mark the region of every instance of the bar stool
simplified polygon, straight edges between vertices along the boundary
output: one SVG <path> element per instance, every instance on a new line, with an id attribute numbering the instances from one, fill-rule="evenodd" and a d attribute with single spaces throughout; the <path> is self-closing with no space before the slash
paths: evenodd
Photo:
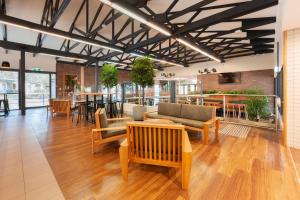
<path id="1" fill-rule="evenodd" d="M 235 104 L 230 103 L 226 103 L 226 117 L 230 116 L 230 113 L 232 113 L 232 117 L 234 118 L 237 117 L 238 106 Z"/>
<path id="2" fill-rule="evenodd" d="M 245 104 L 238 104 L 238 119 L 240 119 L 244 113 L 244 115 L 246 120 L 248 120 L 247 105 Z"/>

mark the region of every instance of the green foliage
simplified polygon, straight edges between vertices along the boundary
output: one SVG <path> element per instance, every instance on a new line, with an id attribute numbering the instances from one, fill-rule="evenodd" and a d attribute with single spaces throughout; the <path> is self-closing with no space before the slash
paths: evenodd
<path id="1" fill-rule="evenodd" d="M 266 118 L 270 115 L 269 106 L 268 108 L 269 102 L 269 101 L 268 97 L 260 96 L 257 96 L 253 97 L 248 97 L 248 99 L 246 101 L 248 115 L 250 120 L 258 119 L 257 118 L 257 117 L 262 118 Z M 256 89 L 248 89 L 243 91 L 243 94 L 254 95 L 264 95 L 264 93 L 262 90 Z"/>
<path id="2" fill-rule="evenodd" d="M 223 94 L 243 94 L 243 92 L 241 91 L 224 91 Z"/>
<path id="3" fill-rule="evenodd" d="M 155 78 L 154 65 L 153 63 L 149 58 L 145 57 L 141 57 L 143 58 L 138 58 L 134 61 L 132 70 L 131 75 L 132 81 L 137 84 L 144 88 L 147 86 L 153 86 L 154 84 L 154 76 Z"/>
<path id="4" fill-rule="evenodd" d="M 250 120 L 254 120 L 258 118 L 266 118 L 270 116 L 269 104 L 269 100 L 268 97 L 260 96 L 256 96 L 258 97 L 247 97 L 247 100 L 244 100 L 232 101 L 232 103 L 244 103 L 248 106 L 247 107 L 248 116 Z M 250 89 L 240 90 L 224 91 L 210 90 L 204 91 L 204 94 L 216 94 L 220 93 L 224 94 L 247 95 L 264 95 L 264 92 L 261 90 L 256 88 L 252 88 Z"/>
<path id="5" fill-rule="evenodd" d="M 107 64 L 107 63 L 102 66 L 102 81 L 103 85 L 107 88 L 111 88 L 117 85 L 118 84 L 118 80 L 119 74 L 118 69 L 112 64 Z"/>
<path id="6" fill-rule="evenodd" d="M 217 94 L 221 92 L 217 90 L 206 90 L 202 92 L 204 93 L 202 94 Z"/>

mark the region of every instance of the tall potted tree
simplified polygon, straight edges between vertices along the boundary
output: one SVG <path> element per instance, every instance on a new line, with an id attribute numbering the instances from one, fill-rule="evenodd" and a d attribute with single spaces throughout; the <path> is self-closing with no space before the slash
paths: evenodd
<path id="1" fill-rule="evenodd" d="M 116 65 L 105 63 L 102 67 L 102 84 L 106 87 L 108 92 L 110 105 L 109 107 L 110 113 L 110 117 L 112 117 L 112 108 L 111 104 L 112 100 L 111 88 L 117 85 L 118 83 L 119 74 L 118 69 L 114 66 Z"/>
<path id="2" fill-rule="evenodd" d="M 138 85 L 142 88 L 142 106 L 140 105 L 133 108 L 133 116 L 135 120 L 143 120 L 143 113 L 146 112 L 146 107 L 144 107 L 145 93 L 145 87 L 149 86 L 153 86 L 154 82 L 155 73 L 154 70 L 154 65 L 152 61 L 148 58 L 146 57 L 141 57 L 143 58 L 138 58 L 134 61 L 132 70 L 131 74 L 132 82 L 136 83 Z"/>

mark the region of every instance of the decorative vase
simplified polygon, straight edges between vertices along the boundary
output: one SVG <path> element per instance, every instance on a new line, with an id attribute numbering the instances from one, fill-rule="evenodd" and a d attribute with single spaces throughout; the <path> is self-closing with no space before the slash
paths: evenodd
<path id="1" fill-rule="evenodd" d="M 133 108 L 133 119 L 136 121 L 143 121 L 144 119 L 144 114 L 147 110 L 147 107 L 139 105 L 135 106 Z"/>

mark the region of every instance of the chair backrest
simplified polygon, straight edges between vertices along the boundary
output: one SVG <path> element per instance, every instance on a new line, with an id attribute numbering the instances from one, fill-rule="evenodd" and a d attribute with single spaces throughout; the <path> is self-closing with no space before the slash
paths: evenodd
<path id="1" fill-rule="evenodd" d="M 56 112 L 68 112 L 66 111 L 70 109 L 71 102 L 69 101 L 71 100 L 53 100 L 52 102 L 53 110 Z"/>
<path id="2" fill-rule="evenodd" d="M 180 167 L 180 163 L 182 159 L 182 151 L 184 143 L 183 136 L 185 129 L 183 125 L 169 124 L 157 124 L 142 122 L 127 122 L 127 140 L 129 144 L 129 158 L 134 162 L 166 166 L 175 167 Z"/>
<path id="3" fill-rule="evenodd" d="M 103 128 L 107 128 L 108 125 L 107 118 L 106 114 L 105 109 L 103 109 L 99 108 L 95 113 L 96 128 L 98 129 Z"/>

